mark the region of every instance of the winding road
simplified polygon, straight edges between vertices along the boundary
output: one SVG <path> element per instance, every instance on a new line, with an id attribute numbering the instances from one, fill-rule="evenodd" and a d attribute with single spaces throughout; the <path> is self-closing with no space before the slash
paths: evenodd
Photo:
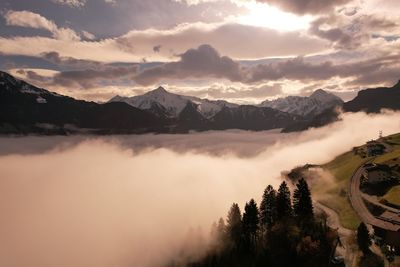
<path id="1" fill-rule="evenodd" d="M 375 216 L 369 211 L 364 202 L 363 196 L 361 192 L 360 193 L 360 188 L 361 178 L 365 170 L 364 165 L 370 162 L 373 160 L 369 160 L 369 161 L 360 166 L 353 174 L 350 181 L 349 190 L 348 194 L 351 204 L 353 208 L 357 213 L 363 222 L 369 225 L 375 226 L 385 230 L 394 231 L 398 231 L 400 228 L 400 221 L 397 221 L 395 216 L 390 217 L 382 216 L 388 212 L 391 214 L 393 213 L 392 211 L 387 211 L 380 216 Z"/>
<path id="2" fill-rule="evenodd" d="M 315 208 L 323 211 L 327 216 L 327 225 L 333 229 L 337 229 L 342 246 L 338 246 L 336 249 L 336 255 L 342 256 L 345 260 L 346 266 L 355 266 L 357 256 L 356 258 L 355 248 L 348 244 L 348 241 L 354 232 L 352 230 L 345 228 L 341 225 L 340 220 L 338 213 L 334 210 L 330 208 L 319 202 L 314 202 L 314 206 Z"/>

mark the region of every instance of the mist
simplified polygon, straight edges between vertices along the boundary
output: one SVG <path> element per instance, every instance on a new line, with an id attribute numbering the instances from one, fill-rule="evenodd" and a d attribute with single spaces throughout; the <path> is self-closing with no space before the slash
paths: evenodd
<path id="1" fill-rule="evenodd" d="M 226 214 L 231 204 L 236 201 L 241 206 L 251 198 L 259 200 L 266 185 L 278 186 L 281 181 L 281 172 L 306 163 L 321 164 L 352 148 L 378 136 L 379 129 L 386 135 L 400 132 L 399 113 L 386 111 L 382 114 L 370 115 L 359 113 L 342 115 L 342 120 L 325 127 L 292 134 L 281 134 L 277 131 L 259 132 L 236 131 L 193 133 L 186 135 L 153 135 L 102 137 L 79 136 L 71 137 L 1 137 L 0 143 L 0 266 L 17 267 L 90 267 L 129 266 L 152 267 L 162 266 L 182 254 L 182 245 L 192 247 L 186 243 L 189 228 L 201 229 L 206 240 L 211 223 Z"/>

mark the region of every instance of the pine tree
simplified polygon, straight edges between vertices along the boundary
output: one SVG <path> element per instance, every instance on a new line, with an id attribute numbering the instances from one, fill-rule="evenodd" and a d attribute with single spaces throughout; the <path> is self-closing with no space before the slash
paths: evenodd
<path id="1" fill-rule="evenodd" d="M 246 239 L 246 240 L 252 248 L 256 245 L 257 237 L 259 226 L 259 213 L 257 205 L 253 198 L 245 205 L 245 210 L 243 216 L 243 228 Z"/>
<path id="2" fill-rule="evenodd" d="M 312 201 L 311 194 L 307 183 L 304 178 L 302 178 L 297 182 L 296 187 L 295 191 L 294 189 L 293 200 L 293 207 L 294 213 L 296 217 L 299 221 L 301 223 L 306 223 L 311 221 L 314 217 Z"/>
<path id="3" fill-rule="evenodd" d="M 370 235 L 368 230 L 366 226 L 363 222 L 361 222 L 357 230 L 357 242 L 360 249 L 364 254 L 368 254 L 369 250 L 369 248 L 371 245 L 372 244 Z"/>
<path id="4" fill-rule="evenodd" d="M 292 214 L 291 196 L 290 191 L 285 181 L 283 181 L 280 186 L 277 195 L 276 199 L 277 217 L 278 220 L 281 220 L 289 218 Z"/>
<path id="5" fill-rule="evenodd" d="M 226 228 L 227 232 L 227 236 L 229 239 L 234 248 L 239 248 L 241 243 L 243 232 L 242 221 L 241 212 L 239 207 L 237 203 L 233 203 L 233 204 L 230 209 L 227 218 L 227 224 Z"/>
<path id="6" fill-rule="evenodd" d="M 220 218 L 218 222 L 218 224 L 216 228 L 217 236 L 218 239 L 221 245 L 226 245 L 227 238 L 226 227 L 225 223 L 223 218 Z"/>
<path id="7" fill-rule="evenodd" d="M 264 192 L 260 206 L 260 225 L 263 231 L 270 228 L 275 223 L 276 219 L 276 192 L 272 186 L 268 185 Z"/>

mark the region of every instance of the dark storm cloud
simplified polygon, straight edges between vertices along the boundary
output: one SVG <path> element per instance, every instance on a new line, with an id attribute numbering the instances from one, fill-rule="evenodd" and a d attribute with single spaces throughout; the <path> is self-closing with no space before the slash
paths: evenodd
<path id="1" fill-rule="evenodd" d="M 318 14 L 326 12 L 331 10 L 335 7 L 345 4 L 352 0 L 256 0 L 259 2 L 267 3 L 278 7 L 284 10 L 294 13 L 302 15 L 307 14 Z"/>
<path id="2" fill-rule="evenodd" d="M 177 78 L 182 79 L 192 77 L 200 78 L 203 77 L 226 78 L 232 81 L 239 81 L 243 79 L 239 63 L 236 62 L 230 58 L 225 56 L 221 56 L 214 48 L 209 45 L 202 45 L 195 49 L 190 49 L 181 55 L 180 56 L 180 61 L 167 63 L 161 66 L 145 70 L 135 77 L 135 80 L 142 85 L 149 85 L 156 82 L 157 80 L 165 78 Z"/>

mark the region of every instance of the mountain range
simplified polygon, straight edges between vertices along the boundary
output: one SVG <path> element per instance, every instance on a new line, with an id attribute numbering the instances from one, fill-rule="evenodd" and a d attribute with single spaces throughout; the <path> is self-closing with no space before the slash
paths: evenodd
<path id="1" fill-rule="evenodd" d="M 294 96 L 290 96 L 283 98 L 276 99 L 271 101 L 267 100 L 258 105 L 264 107 L 269 107 L 275 109 L 285 112 L 301 116 L 310 118 L 318 115 L 322 113 L 326 110 L 338 106 L 342 106 L 344 102 L 342 99 L 336 96 L 321 89 L 319 89 L 314 92 L 308 97 Z"/>
<path id="2" fill-rule="evenodd" d="M 171 93 L 161 87 L 138 96 L 128 97 L 115 96 L 109 102 L 102 104 L 79 100 L 36 87 L 14 77 L 4 72 L 0 72 L 0 133 L 26 134 L 31 133 L 49 134 L 90 133 L 109 134 L 154 132 L 159 133 L 182 133 L 190 131 L 237 129 L 250 130 L 265 130 L 281 128 L 285 131 L 296 131 L 324 125 L 337 119 L 337 108 L 341 107 L 346 111 L 356 111 L 379 112 L 380 108 L 400 109 L 400 83 L 391 88 L 368 89 L 359 92 L 357 97 L 351 101 L 344 103 L 340 98 L 321 89 L 316 91 L 308 97 L 291 96 L 270 101 L 265 101 L 257 105 L 240 105 L 221 100 L 211 100 Z"/>

